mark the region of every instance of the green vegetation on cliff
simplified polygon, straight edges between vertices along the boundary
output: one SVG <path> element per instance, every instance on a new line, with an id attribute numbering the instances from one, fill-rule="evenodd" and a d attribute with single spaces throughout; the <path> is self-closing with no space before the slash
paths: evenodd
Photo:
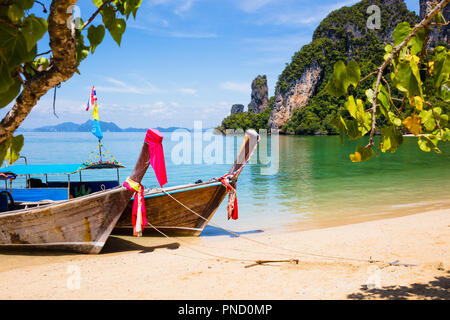
<path id="1" fill-rule="evenodd" d="M 377 68 L 383 61 L 384 45 L 391 41 L 393 31 L 398 23 L 406 21 L 413 26 L 419 18 L 407 9 L 403 1 L 398 0 L 384 1 L 372 1 L 364 0 L 350 7 L 344 7 L 330 13 L 320 24 L 314 33 L 313 41 L 294 54 L 291 62 L 280 75 L 275 91 L 285 94 L 291 83 L 297 79 L 309 65 L 316 63 L 322 68 L 322 77 L 314 95 L 309 101 L 307 106 L 295 110 L 292 116 L 281 129 L 282 132 L 300 134 L 336 134 L 336 129 L 331 123 L 338 113 L 339 106 L 344 105 L 345 99 L 332 97 L 325 92 L 325 86 L 333 72 L 333 65 L 340 60 L 347 61 L 354 60 L 358 62 L 362 74 L 367 74 Z M 368 16 L 366 12 L 368 5 L 375 4 L 382 8 L 386 8 L 386 4 L 382 3 L 386 3 L 390 6 L 390 10 L 381 10 L 381 22 L 380 29 L 372 30 L 367 29 L 366 24 Z M 357 98 L 364 96 L 364 91 L 371 86 L 368 83 L 359 87 L 351 93 Z"/>
<path id="2" fill-rule="evenodd" d="M 222 122 L 221 126 L 215 128 L 225 133 L 225 130 L 230 129 L 236 130 L 241 129 L 243 130 L 252 129 L 258 130 L 263 129 L 269 129 L 268 124 L 268 120 L 270 115 L 271 109 L 269 100 L 269 106 L 262 113 L 256 114 L 249 112 L 240 112 L 236 114 L 233 114 L 225 118 Z"/>
<path id="3" fill-rule="evenodd" d="M 392 33 L 398 23 L 406 21 L 413 26 L 418 20 L 418 16 L 408 10 L 403 0 L 364 0 L 350 7 L 343 7 L 330 13 L 319 25 L 314 33 L 312 42 L 302 47 L 292 58 L 280 75 L 275 90 L 275 95 L 279 94 L 284 95 L 307 68 L 313 65 L 318 65 L 321 69 L 321 79 L 307 105 L 298 109 L 295 109 L 291 117 L 281 128 L 281 132 L 300 134 L 337 134 L 336 128 L 332 124 L 332 120 L 338 115 L 340 107 L 345 103 L 345 98 L 336 98 L 326 93 L 325 87 L 333 71 L 334 64 L 339 60 L 346 61 L 354 60 L 358 62 L 362 74 L 368 74 L 377 68 L 383 62 L 384 46 L 392 41 Z M 253 123 L 255 129 L 267 128 L 267 124 L 253 120 L 251 115 L 232 115 L 223 120 L 222 125 L 217 129 L 238 128 L 248 128 L 249 123 Z M 366 23 L 370 15 L 366 12 L 368 7 L 373 4 L 378 5 L 381 9 L 380 29 L 371 30 L 367 28 Z M 366 89 L 370 88 L 371 84 L 367 82 L 354 89 L 351 93 L 356 98 L 364 97 Z M 268 107 L 273 107 L 275 97 L 272 97 Z M 446 110 L 445 105 L 442 110 Z M 259 120 L 265 118 L 261 116 Z"/>

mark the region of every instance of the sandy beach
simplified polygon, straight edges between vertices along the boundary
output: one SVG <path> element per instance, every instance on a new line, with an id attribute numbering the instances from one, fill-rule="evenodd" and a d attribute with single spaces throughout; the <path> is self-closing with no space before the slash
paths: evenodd
<path id="1" fill-rule="evenodd" d="M 31 252 L 0 252 L 0 299 L 450 299 L 450 258 L 449 254 L 450 234 L 450 208 L 405 216 L 304 231 L 296 230 L 280 233 L 265 233 L 246 234 L 244 238 L 221 236 L 209 238 L 185 238 L 169 239 L 161 237 L 143 237 L 111 236 L 101 255 L 79 255 L 63 253 Z M 292 262 L 275 262 L 252 266 L 255 260 L 287 260 Z M 402 265 L 389 265 L 396 261 Z M 370 263 L 369 259 L 378 261 Z"/>

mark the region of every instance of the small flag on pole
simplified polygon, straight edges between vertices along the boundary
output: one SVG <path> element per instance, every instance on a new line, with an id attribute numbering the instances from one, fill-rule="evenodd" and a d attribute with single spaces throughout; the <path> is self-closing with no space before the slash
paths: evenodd
<path id="1" fill-rule="evenodd" d="M 91 91 L 90 98 L 89 98 L 86 110 L 87 112 L 89 109 L 89 107 L 93 106 L 93 123 L 91 129 L 91 133 L 95 136 L 100 140 L 103 138 L 102 129 L 101 131 L 99 116 L 95 86 L 93 86 Z"/>
<path id="2" fill-rule="evenodd" d="M 98 120 L 99 122 L 99 118 L 98 107 L 96 103 L 93 110 L 93 118 L 94 120 Z"/>
<path id="3" fill-rule="evenodd" d="M 103 136 L 99 121 L 100 120 L 94 119 L 91 130 L 91 133 L 95 136 L 100 140 L 104 137 Z"/>
<path id="4" fill-rule="evenodd" d="M 89 98 L 86 110 L 87 112 L 89 109 L 89 107 L 93 106 L 97 103 L 97 99 L 95 87 L 94 85 L 91 90 L 90 98 Z"/>

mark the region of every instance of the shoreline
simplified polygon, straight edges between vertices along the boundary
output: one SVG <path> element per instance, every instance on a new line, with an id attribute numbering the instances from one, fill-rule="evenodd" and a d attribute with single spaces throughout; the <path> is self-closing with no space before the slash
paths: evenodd
<path id="1" fill-rule="evenodd" d="M 212 241 L 202 238 L 191 238 L 169 239 L 157 237 L 136 238 L 125 236 L 112 236 L 108 241 L 102 254 L 96 256 L 55 253 L 0 252 L 0 299 L 7 299 L 450 299 L 450 256 L 448 250 L 450 239 L 450 208 L 352 224 L 301 231 L 291 231 L 283 233 L 262 233 L 244 236 L 265 244 L 264 245 L 241 238 L 221 237 Z M 245 268 L 256 260 L 287 260 L 299 258 L 299 264 L 285 263 L 271 263 Z M 68 286 L 73 270 L 80 272 L 80 289 L 70 290 Z M 380 289 L 367 290 L 367 280 L 371 277 L 380 283 Z M 396 261 L 417 266 L 391 266 L 386 263 Z M 369 259 L 385 261 L 369 264 Z"/>

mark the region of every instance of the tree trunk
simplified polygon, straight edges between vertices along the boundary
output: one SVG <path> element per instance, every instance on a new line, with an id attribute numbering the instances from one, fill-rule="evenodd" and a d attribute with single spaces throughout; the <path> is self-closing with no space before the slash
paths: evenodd
<path id="1" fill-rule="evenodd" d="M 77 0 L 53 0 L 50 7 L 50 13 L 48 19 L 48 30 L 50 41 L 50 45 L 53 55 L 50 60 L 49 68 L 41 72 L 37 72 L 32 78 L 26 81 L 21 93 L 17 98 L 13 107 L 6 115 L 0 123 L 0 144 L 7 140 L 21 124 L 31 111 L 41 97 L 56 85 L 71 78 L 76 70 L 77 64 L 75 49 L 76 46 L 74 29 L 69 28 L 67 22 L 73 13 L 67 13 L 69 6 L 77 4 Z"/>

